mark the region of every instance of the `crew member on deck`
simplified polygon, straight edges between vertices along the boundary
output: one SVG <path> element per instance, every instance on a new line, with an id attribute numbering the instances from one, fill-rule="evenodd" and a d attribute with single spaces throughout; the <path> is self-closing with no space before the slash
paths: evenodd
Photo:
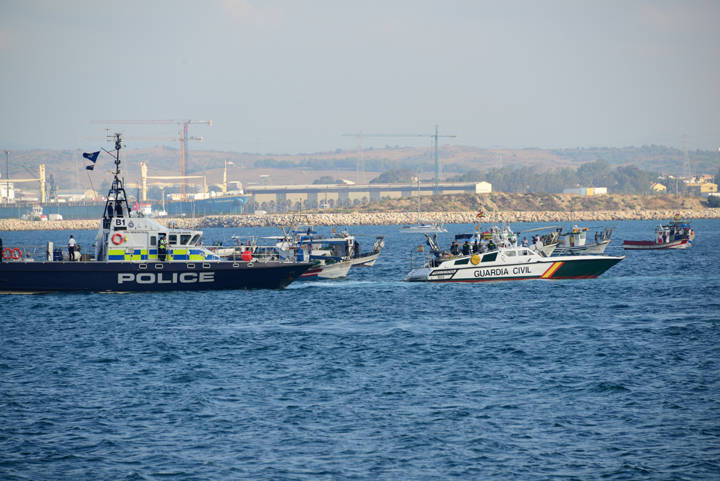
<path id="1" fill-rule="evenodd" d="M 69 261 L 74 261 L 75 259 L 74 257 L 76 242 L 71 234 L 68 244 Z"/>
<path id="2" fill-rule="evenodd" d="M 470 246 L 467 240 L 466 240 L 462 248 L 463 255 L 466 256 L 470 255 Z"/>
<path id="3" fill-rule="evenodd" d="M 158 257 L 159 261 L 165 261 L 166 259 L 166 248 L 167 250 L 165 237 L 166 236 L 162 235 L 159 237 L 158 246 Z"/>

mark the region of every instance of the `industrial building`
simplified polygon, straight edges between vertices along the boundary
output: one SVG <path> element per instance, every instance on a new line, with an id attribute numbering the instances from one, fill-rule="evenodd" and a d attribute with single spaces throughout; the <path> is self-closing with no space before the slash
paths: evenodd
<path id="1" fill-rule="evenodd" d="M 329 204 L 338 205 L 348 205 L 391 198 L 397 198 L 421 195 L 434 195 L 435 183 L 415 184 L 410 183 L 394 184 L 379 184 L 362 184 L 276 185 L 256 185 L 246 186 L 245 193 L 253 196 L 253 202 L 279 205 L 292 206 L 299 202 L 303 206 L 307 204 L 325 205 Z M 468 182 L 446 183 L 438 183 L 439 194 L 472 194 L 489 193 L 493 190 L 491 184 L 483 181 L 478 183 Z"/>

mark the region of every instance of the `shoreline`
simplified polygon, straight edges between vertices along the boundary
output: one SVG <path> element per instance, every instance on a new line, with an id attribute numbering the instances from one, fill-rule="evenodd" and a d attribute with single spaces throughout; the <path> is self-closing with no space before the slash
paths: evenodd
<path id="1" fill-rule="evenodd" d="M 495 223 L 503 221 L 514 223 L 523 222 L 546 223 L 568 222 L 572 215 L 572 222 L 608 222 L 628 220 L 670 220 L 677 212 L 685 219 L 720 219 L 720 209 L 703 209 L 612 211 L 577 211 L 573 212 L 533 211 L 502 211 L 486 213 L 483 223 Z M 180 228 L 229 228 L 276 227 L 289 225 L 296 214 L 278 213 L 260 216 L 248 215 L 226 215 L 208 216 L 194 219 L 178 218 L 154 219 L 164 225 L 173 222 Z M 305 213 L 309 222 L 315 226 L 401 225 L 416 224 L 418 214 L 413 212 L 399 213 Z M 25 221 L 18 219 L 0 219 L 0 232 L 57 230 L 61 231 L 84 230 L 95 230 L 99 228 L 99 219 L 85 220 L 68 220 L 47 222 Z M 476 212 L 427 212 L 421 214 L 421 218 L 448 224 L 464 224 L 476 222 Z"/>

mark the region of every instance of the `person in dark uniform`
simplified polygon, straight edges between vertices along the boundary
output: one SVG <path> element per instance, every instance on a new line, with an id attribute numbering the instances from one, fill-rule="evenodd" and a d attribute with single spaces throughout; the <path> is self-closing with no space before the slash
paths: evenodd
<path id="1" fill-rule="evenodd" d="M 466 240 L 462 247 L 462 249 L 463 255 L 468 256 L 470 253 L 470 246 L 467 240 Z"/>
<path id="2" fill-rule="evenodd" d="M 472 250 L 475 254 L 479 252 L 480 251 L 480 247 L 478 241 L 476 240 L 473 246 L 473 250 Z"/>
<path id="3" fill-rule="evenodd" d="M 496 250 L 497 247 L 496 246 L 493 240 L 491 239 L 488 244 L 488 250 L 491 251 Z"/>
<path id="4" fill-rule="evenodd" d="M 165 237 L 164 235 L 161 235 L 158 242 L 158 257 L 159 261 L 164 261 L 166 260 L 166 256 L 167 248 Z"/>
<path id="5" fill-rule="evenodd" d="M 360 256 L 360 245 L 356 240 L 354 243 L 354 257 L 357 258 Z"/>

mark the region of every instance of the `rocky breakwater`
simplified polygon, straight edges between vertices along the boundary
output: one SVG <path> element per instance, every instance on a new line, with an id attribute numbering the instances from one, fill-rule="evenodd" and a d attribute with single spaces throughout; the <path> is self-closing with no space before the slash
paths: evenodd
<path id="1" fill-rule="evenodd" d="M 720 218 L 720 209 L 672 211 L 667 210 L 609 211 L 544 212 L 515 212 L 507 211 L 486 213 L 483 222 L 489 223 L 505 221 L 512 222 L 546 222 L 550 223 L 567 222 L 571 217 L 573 221 L 582 222 L 596 221 L 607 222 L 625 220 L 671 220 L 677 212 L 685 219 L 697 219 Z M 316 226 L 374 225 L 408 225 L 417 223 L 417 213 L 387 213 L 313 213 L 306 216 L 307 222 Z M 221 227 L 230 228 L 253 227 L 277 227 L 290 225 L 297 220 L 295 216 L 286 214 L 272 214 L 261 216 L 206 216 L 200 222 L 199 227 Z M 421 214 L 421 218 L 449 224 L 460 224 L 477 222 L 476 212 L 427 212 Z"/>
<path id="2" fill-rule="evenodd" d="M 627 220 L 670 220 L 678 213 L 685 219 L 703 219 L 720 218 L 720 209 L 700 209 L 696 210 L 637 210 L 561 212 L 539 211 L 510 211 L 488 212 L 483 220 L 484 224 L 506 221 L 513 223 L 522 222 L 557 223 L 570 221 L 577 222 L 607 222 Z M 255 227 L 278 227 L 291 225 L 297 221 L 298 216 L 290 214 L 271 214 L 262 216 L 242 215 L 208 216 L 197 219 L 157 219 L 163 225 L 173 225 L 179 228 L 232 228 Z M 409 225 L 417 223 L 417 213 L 379 212 L 375 213 L 306 213 L 306 221 L 315 226 L 395 225 Z M 68 220 L 48 222 L 24 221 L 17 219 L 1 219 L 0 224 L 0 231 L 75 230 L 96 230 L 99 226 L 99 220 Z M 421 212 L 421 218 L 449 224 L 475 223 L 477 219 L 475 212 Z"/>

